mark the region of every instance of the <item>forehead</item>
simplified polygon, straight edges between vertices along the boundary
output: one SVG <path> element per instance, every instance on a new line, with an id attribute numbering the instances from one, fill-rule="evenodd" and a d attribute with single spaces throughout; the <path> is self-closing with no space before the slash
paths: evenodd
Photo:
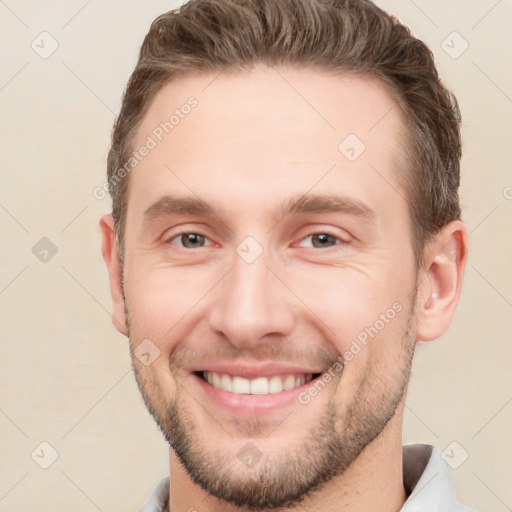
<path id="1" fill-rule="evenodd" d="M 151 139 L 153 147 L 130 174 L 130 191 L 136 191 L 138 197 L 133 201 L 153 202 L 162 192 L 161 187 L 179 188 L 188 193 L 207 194 L 222 200 L 228 193 L 227 183 L 234 193 L 271 200 L 285 190 L 292 194 L 305 192 L 313 187 L 328 191 L 343 184 L 349 194 L 358 181 L 359 193 L 376 193 L 389 181 L 387 192 L 396 195 L 399 188 L 396 175 L 402 156 L 400 141 L 405 129 L 400 110 L 394 98 L 379 81 L 365 77 L 342 75 L 335 76 L 321 70 L 284 67 L 272 68 L 261 66 L 250 71 L 191 75 L 176 79 L 163 86 L 153 100 L 131 146 L 135 150 L 143 146 Z"/>

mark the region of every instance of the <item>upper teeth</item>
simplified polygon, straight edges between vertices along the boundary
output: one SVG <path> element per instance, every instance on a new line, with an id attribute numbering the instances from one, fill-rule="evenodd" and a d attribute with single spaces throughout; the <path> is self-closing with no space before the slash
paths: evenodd
<path id="1" fill-rule="evenodd" d="M 230 392 L 237 394 L 271 394 L 291 390 L 311 380 L 313 374 L 297 374 L 279 375 L 268 377 L 261 377 L 251 380 L 238 376 L 233 376 L 226 374 L 221 374 L 214 372 L 205 372 L 203 374 L 204 379 L 215 388 Z"/>

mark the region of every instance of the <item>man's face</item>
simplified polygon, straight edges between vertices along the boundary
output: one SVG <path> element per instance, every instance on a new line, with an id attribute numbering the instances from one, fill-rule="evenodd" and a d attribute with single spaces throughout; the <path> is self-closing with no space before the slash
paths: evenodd
<path id="1" fill-rule="evenodd" d="M 259 68 L 249 73 L 209 75 L 181 78 L 165 86 L 157 95 L 137 133 L 133 148 L 143 146 L 156 128 L 193 96 L 198 102 L 131 172 L 125 237 L 124 288 L 132 354 L 137 381 L 148 408 L 194 481 L 212 494 L 240 506 L 272 508 L 292 502 L 348 468 L 367 444 L 383 431 L 404 398 L 415 341 L 416 272 L 405 192 L 396 178 L 402 152 L 398 141 L 404 128 L 398 108 L 383 86 L 367 79 L 331 76 L 319 71 Z M 144 341 L 157 358 L 147 365 L 132 353 Z"/>

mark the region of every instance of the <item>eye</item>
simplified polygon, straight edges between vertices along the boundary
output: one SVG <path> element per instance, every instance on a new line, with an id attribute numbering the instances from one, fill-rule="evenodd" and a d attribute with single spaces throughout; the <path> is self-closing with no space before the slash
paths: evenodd
<path id="1" fill-rule="evenodd" d="M 180 234 L 170 239 L 167 243 L 174 243 L 179 246 L 189 249 L 200 248 L 208 244 L 205 243 L 209 240 L 204 236 L 197 233 L 180 233 Z"/>
<path id="2" fill-rule="evenodd" d="M 310 240 L 313 247 L 316 248 L 328 248 L 337 245 L 343 242 L 339 238 L 329 233 L 316 233 L 310 235 L 303 239 L 299 245 L 304 246 L 303 244 L 307 241 Z"/>

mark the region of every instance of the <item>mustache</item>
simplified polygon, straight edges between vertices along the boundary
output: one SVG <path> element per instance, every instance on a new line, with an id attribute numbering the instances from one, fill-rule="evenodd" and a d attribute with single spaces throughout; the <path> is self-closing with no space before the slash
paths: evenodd
<path id="1" fill-rule="evenodd" d="M 340 354 L 332 349 L 324 346 L 315 346 L 310 348 L 298 347 L 287 344 L 272 343 L 258 346 L 250 349 L 240 349 L 232 345 L 222 345 L 202 348 L 183 346 L 178 346 L 169 354 L 169 364 L 171 368 L 177 370 L 195 365 L 218 363 L 235 363 L 239 362 L 250 363 L 257 363 L 266 362 L 295 364 L 299 366 L 311 364 L 327 368 L 331 367 L 335 362 L 339 360 Z"/>

